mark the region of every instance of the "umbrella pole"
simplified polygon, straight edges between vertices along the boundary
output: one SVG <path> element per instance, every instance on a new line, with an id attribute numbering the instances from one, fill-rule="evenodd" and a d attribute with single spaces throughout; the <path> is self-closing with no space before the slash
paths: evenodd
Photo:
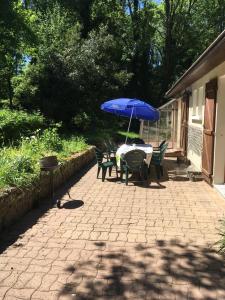
<path id="1" fill-rule="evenodd" d="M 134 107 L 133 105 L 132 111 L 129 122 L 127 133 L 128 134 L 130 129 L 131 122 L 133 115 Z M 126 137 L 125 144 L 127 144 L 128 135 L 127 134 Z"/>

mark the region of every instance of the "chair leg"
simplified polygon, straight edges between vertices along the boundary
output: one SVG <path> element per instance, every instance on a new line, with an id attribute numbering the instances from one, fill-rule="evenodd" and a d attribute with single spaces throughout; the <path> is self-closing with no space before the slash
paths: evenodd
<path id="1" fill-rule="evenodd" d="M 126 168 L 125 176 L 126 174 L 125 182 L 127 186 L 128 184 L 128 171 Z"/>
<path id="2" fill-rule="evenodd" d="M 111 178 L 112 168 L 112 167 L 109 167 L 109 175 Z"/>
<path id="3" fill-rule="evenodd" d="M 122 167 L 120 170 L 120 178 L 122 182 L 123 180 L 123 172 L 124 174 L 123 169 Z"/>
<path id="4" fill-rule="evenodd" d="M 102 182 L 104 182 L 106 175 L 107 168 L 102 168 Z"/>
<path id="5" fill-rule="evenodd" d="M 151 167 L 149 166 L 147 170 L 149 179 L 150 179 L 151 173 Z"/>
<path id="6" fill-rule="evenodd" d="M 116 163 L 115 167 L 116 171 L 116 176 L 118 180 L 118 168 Z"/>
<path id="7" fill-rule="evenodd" d="M 99 172 L 100 174 L 101 167 L 98 166 L 97 175 L 97 179 L 99 176 Z"/>
<path id="8" fill-rule="evenodd" d="M 162 177 L 164 174 L 163 166 L 161 164 L 160 167 L 160 171 Z"/>
<path id="9" fill-rule="evenodd" d="M 156 175 L 158 180 L 160 180 L 160 166 L 156 165 L 155 164 Z"/>
<path id="10" fill-rule="evenodd" d="M 145 169 L 146 185 L 148 188 L 149 185 L 149 171 L 147 165 Z"/>

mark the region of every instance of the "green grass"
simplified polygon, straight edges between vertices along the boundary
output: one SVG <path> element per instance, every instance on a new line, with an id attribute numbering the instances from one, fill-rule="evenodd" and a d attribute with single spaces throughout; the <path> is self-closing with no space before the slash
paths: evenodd
<path id="1" fill-rule="evenodd" d="M 100 148 L 101 148 L 105 141 L 112 139 L 114 139 L 115 131 L 114 131 L 110 129 L 106 129 L 102 130 L 103 129 L 98 129 L 93 132 L 87 132 L 85 135 L 86 141 L 87 139 L 88 144 L 94 145 Z"/>
<path id="2" fill-rule="evenodd" d="M 56 128 L 46 129 L 42 134 L 33 135 L 29 138 L 23 138 L 19 146 L 6 147 L 0 150 L 0 189 L 14 186 L 21 187 L 29 186 L 31 184 L 38 178 L 40 171 L 39 162 L 40 158 L 50 155 L 56 155 L 60 161 L 64 161 L 73 154 L 85 150 L 88 146 L 84 138 L 82 137 L 73 136 L 69 138 L 61 138 L 57 132 Z"/>
<path id="3" fill-rule="evenodd" d="M 126 135 L 129 139 L 140 138 L 139 134 L 138 134 L 134 132 L 130 132 L 128 133 L 125 131 L 118 130 L 118 128 L 114 128 L 108 129 L 109 128 L 105 129 L 98 129 L 93 132 L 94 131 L 85 134 L 85 137 L 89 145 L 90 144 L 95 145 L 99 148 L 104 148 L 104 142 L 108 140 L 112 140 L 117 143 L 120 144 L 125 142 Z"/>
<path id="4" fill-rule="evenodd" d="M 117 131 L 118 134 L 123 136 L 126 137 L 133 139 L 134 138 L 140 138 L 140 135 L 134 132 L 119 131 Z"/>

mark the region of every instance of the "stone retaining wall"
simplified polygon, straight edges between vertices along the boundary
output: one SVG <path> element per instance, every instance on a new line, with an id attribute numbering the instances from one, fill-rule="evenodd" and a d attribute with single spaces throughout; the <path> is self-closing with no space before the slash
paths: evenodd
<path id="1" fill-rule="evenodd" d="M 20 218 L 27 212 L 37 203 L 42 199 L 48 197 L 51 193 L 52 186 L 51 183 L 51 178 L 49 172 L 42 172 L 38 181 L 34 185 L 29 188 L 24 189 L 14 188 L 7 189 L 0 192 L 0 231 L 4 228 L 8 226 Z M 53 174 L 54 186 L 55 189 L 61 185 L 67 180 L 80 170 L 86 165 L 90 163 L 94 158 L 94 147 L 90 147 L 89 149 L 83 152 L 74 155 L 70 157 L 67 161 L 62 164 L 55 170 Z"/>

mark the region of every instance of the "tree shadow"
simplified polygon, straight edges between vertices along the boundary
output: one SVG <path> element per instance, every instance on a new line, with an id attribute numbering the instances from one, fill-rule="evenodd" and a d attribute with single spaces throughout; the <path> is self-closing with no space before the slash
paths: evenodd
<path id="1" fill-rule="evenodd" d="M 90 260 L 81 261 L 68 267 L 66 271 L 72 273 L 70 277 L 70 281 L 63 285 L 58 296 L 68 296 L 75 295 L 77 300 L 112 299 L 119 299 L 123 300 L 134 299 L 171 299 L 196 299 L 197 295 L 202 295 L 202 299 L 215 300 L 219 294 L 224 295 L 220 297 L 225 300 L 225 289 L 224 285 L 225 267 L 225 262 L 224 257 L 217 254 L 215 250 L 204 246 L 190 245 L 178 240 L 170 240 L 170 241 L 158 240 L 155 245 L 149 246 L 145 244 L 136 244 L 136 246 L 124 248 L 110 249 L 110 245 L 107 245 L 107 250 L 102 251 L 103 244 L 98 246 L 99 251 L 95 251 L 95 257 Z"/>

